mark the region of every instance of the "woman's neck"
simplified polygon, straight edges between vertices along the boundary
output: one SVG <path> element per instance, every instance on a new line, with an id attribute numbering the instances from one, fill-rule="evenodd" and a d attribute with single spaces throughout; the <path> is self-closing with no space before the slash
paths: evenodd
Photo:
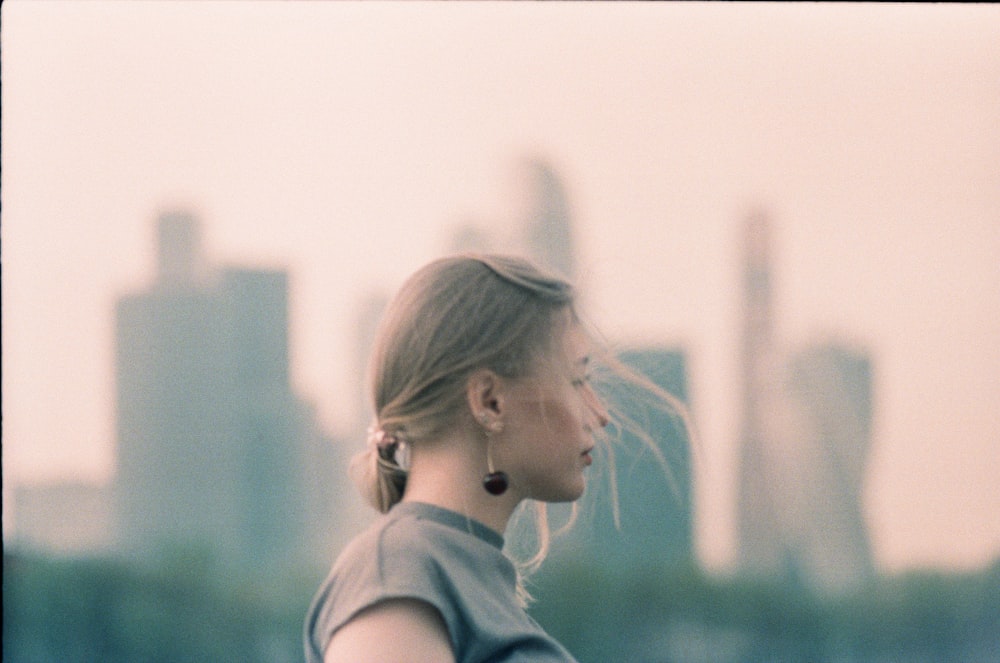
<path id="1" fill-rule="evenodd" d="M 513 486 L 503 495 L 495 496 L 487 492 L 483 486 L 483 478 L 487 472 L 485 452 L 481 445 L 459 432 L 452 435 L 429 441 L 422 442 L 411 449 L 411 464 L 403 501 L 422 502 L 439 506 L 462 514 L 479 521 L 503 535 L 511 515 L 521 500 Z"/>

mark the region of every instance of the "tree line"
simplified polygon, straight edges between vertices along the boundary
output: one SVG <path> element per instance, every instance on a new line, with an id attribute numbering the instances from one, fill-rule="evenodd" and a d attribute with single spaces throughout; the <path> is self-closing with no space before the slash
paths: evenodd
<path id="1" fill-rule="evenodd" d="M 707 576 L 694 566 L 669 569 L 611 569 L 594 565 L 551 565 L 533 578 L 530 588 L 536 599 L 530 613 L 583 663 L 684 663 L 741 661 L 882 662 L 959 661 L 1000 662 L 1000 561 L 976 573 L 916 572 L 876 579 L 848 595 L 820 597 L 793 579 L 775 581 Z M 301 633 L 304 614 L 325 570 L 256 572 L 222 570 L 202 555 L 182 550 L 149 567 L 110 558 L 56 558 L 30 552 L 5 550 L 3 566 L 3 661 L 13 663 L 72 663 L 76 661 L 189 663 L 229 661 L 275 663 L 303 660 Z"/>

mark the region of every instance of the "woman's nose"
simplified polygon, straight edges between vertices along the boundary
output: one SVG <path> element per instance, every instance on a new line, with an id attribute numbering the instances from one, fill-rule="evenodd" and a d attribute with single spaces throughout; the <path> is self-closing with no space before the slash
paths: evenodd
<path id="1" fill-rule="evenodd" d="M 609 414 L 602 401 L 593 389 L 588 386 L 586 393 L 586 401 L 589 408 L 596 419 L 599 428 L 605 428 L 610 422 Z"/>
<path id="2" fill-rule="evenodd" d="M 600 428 L 605 428 L 610 422 L 609 415 L 602 403 L 598 402 L 598 406 L 595 411 L 597 417 L 598 423 Z"/>

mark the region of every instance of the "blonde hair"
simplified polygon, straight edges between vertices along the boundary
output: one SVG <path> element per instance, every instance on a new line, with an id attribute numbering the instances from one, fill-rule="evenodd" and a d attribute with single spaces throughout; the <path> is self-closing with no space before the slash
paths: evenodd
<path id="1" fill-rule="evenodd" d="M 568 319 L 581 322 L 575 308 L 573 288 L 565 280 L 542 271 L 523 258 L 502 255 L 464 254 L 435 260 L 412 275 L 391 302 L 379 326 L 369 366 L 369 376 L 377 430 L 405 444 L 417 443 L 446 431 L 466 416 L 465 383 L 472 372 L 485 367 L 506 378 L 526 376 L 552 349 L 560 326 Z M 370 446 L 352 462 L 352 473 L 364 497 L 380 512 L 386 513 L 403 498 L 408 473 L 397 461 L 393 448 Z M 673 413 L 685 431 L 692 430 L 683 406 L 676 398 L 607 353 L 600 353 L 600 363 L 608 371 L 602 378 L 613 377 L 639 387 L 639 397 Z M 533 552 L 519 562 L 519 594 L 524 603 L 531 599 L 520 580 L 540 565 L 548 553 L 550 535 L 545 504 L 535 504 Z M 618 430 L 632 432 L 649 447 L 666 473 L 672 478 L 671 465 L 643 427 L 618 411 L 610 412 Z M 614 482 L 614 454 L 602 430 L 595 435 L 604 446 Z M 612 482 L 611 491 L 613 515 L 618 520 L 617 490 Z M 568 528 L 575 518 L 575 504 L 572 518 L 562 529 Z M 514 518 L 526 513 L 520 508 Z"/>
<path id="2" fill-rule="evenodd" d="M 464 411 L 465 383 L 473 371 L 486 367 L 502 376 L 515 378 L 528 374 L 537 358 L 550 349 L 561 312 L 573 311 L 573 289 L 566 281 L 545 273 L 522 258 L 498 255 L 465 254 L 436 260 L 411 275 L 390 304 L 380 323 L 368 371 L 377 428 L 408 445 L 433 437 L 457 424 Z M 369 448 L 355 460 L 354 475 L 365 498 L 383 514 L 400 501 L 405 489 L 407 473 L 395 460 L 392 449 Z"/>

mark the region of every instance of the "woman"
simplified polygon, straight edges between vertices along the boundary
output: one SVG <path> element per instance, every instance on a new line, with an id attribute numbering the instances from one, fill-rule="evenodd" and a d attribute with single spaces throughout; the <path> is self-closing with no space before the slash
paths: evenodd
<path id="1" fill-rule="evenodd" d="M 385 515 L 344 549 L 314 600 L 306 621 L 306 651 L 308 662 L 573 661 L 573 657 L 526 614 L 518 571 L 503 553 L 503 534 L 516 507 L 523 501 L 568 502 L 581 497 L 596 435 L 608 424 L 608 414 L 589 382 L 589 344 L 575 313 L 571 286 L 516 257 L 470 255 L 439 259 L 413 274 L 387 310 L 378 334 L 370 368 L 376 416 L 363 457 L 355 460 L 356 477 L 370 501 Z"/>

